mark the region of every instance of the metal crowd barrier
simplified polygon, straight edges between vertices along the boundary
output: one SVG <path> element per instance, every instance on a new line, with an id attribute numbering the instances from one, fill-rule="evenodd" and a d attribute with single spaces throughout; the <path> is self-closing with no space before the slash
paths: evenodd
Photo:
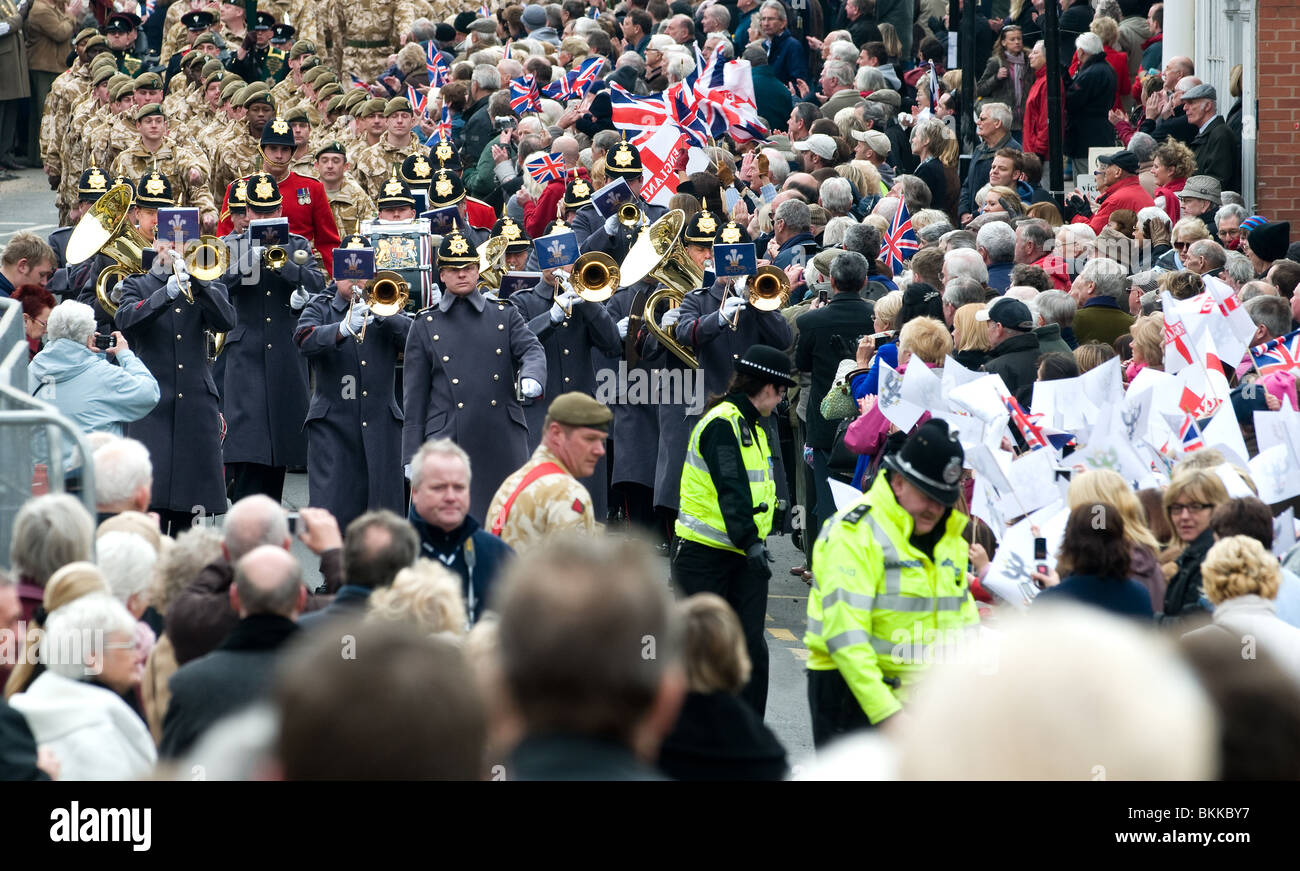
<path id="1" fill-rule="evenodd" d="M 14 519 L 19 509 L 32 495 L 34 471 L 42 462 L 47 470 L 50 492 L 64 492 L 63 439 L 71 439 L 84 459 L 92 455 L 85 435 L 70 421 L 47 403 L 32 397 L 27 391 L 28 345 L 25 335 L 21 305 L 9 299 L 0 299 L 0 562 L 7 565 Z M 92 463 L 83 462 L 81 500 L 93 518 L 96 512 Z M 47 435 L 43 440 L 35 437 L 42 427 Z"/>

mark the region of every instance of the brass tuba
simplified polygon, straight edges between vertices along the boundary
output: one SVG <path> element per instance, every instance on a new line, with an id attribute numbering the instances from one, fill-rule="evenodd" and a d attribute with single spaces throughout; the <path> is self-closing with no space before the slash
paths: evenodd
<path id="1" fill-rule="evenodd" d="M 115 288 L 118 282 L 130 275 L 143 273 L 142 252 L 152 244 L 126 219 L 133 198 L 129 185 L 121 184 L 113 187 L 99 199 L 78 222 L 69 239 L 66 250 L 66 262 L 70 265 L 81 263 L 98 254 L 103 254 L 114 262 L 96 276 L 95 288 L 96 296 L 103 310 L 111 317 L 115 315 L 120 297 Z"/>
<path id="2" fill-rule="evenodd" d="M 497 236 L 488 239 L 479 249 L 479 283 L 492 291 L 498 290 L 506 271 L 506 264 L 505 260 L 508 244 L 508 240 L 501 236 Z"/>
<path id="3" fill-rule="evenodd" d="M 672 300 L 672 308 L 680 305 L 686 294 L 698 288 L 703 280 L 703 271 L 686 253 L 682 237 L 686 221 L 685 213 L 676 209 L 668 212 L 642 231 L 622 264 L 622 286 L 627 287 L 649 278 L 654 279 L 665 286 L 654 291 L 646 300 L 643 316 L 646 326 L 664 346 L 689 367 L 698 368 L 698 359 L 670 333 L 662 328 L 654 316 L 656 306 L 665 299 Z"/>
<path id="4" fill-rule="evenodd" d="M 604 252 L 592 251 L 579 257 L 567 275 L 559 272 L 560 281 L 567 289 L 571 289 L 587 302 L 604 302 L 611 297 L 619 285 L 620 270 L 615 260 Z M 572 315 L 571 309 L 565 311 L 566 318 Z"/>
<path id="5" fill-rule="evenodd" d="M 409 284 L 396 272 L 385 270 L 376 273 L 373 279 L 366 285 L 364 299 L 373 314 L 379 317 L 391 316 L 403 310 L 409 298 Z M 362 329 L 357 336 L 357 342 L 363 342 L 367 325 L 363 323 Z M 350 320 L 356 300 L 355 294 L 353 301 L 349 306 L 347 316 Z"/>

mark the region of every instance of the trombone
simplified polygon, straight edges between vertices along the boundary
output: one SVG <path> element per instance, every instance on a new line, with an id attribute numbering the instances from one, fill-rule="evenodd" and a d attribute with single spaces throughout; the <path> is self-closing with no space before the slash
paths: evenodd
<path id="1" fill-rule="evenodd" d="M 783 270 L 771 265 L 767 265 L 758 268 L 751 282 L 742 276 L 733 291 L 738 295 L 744 294 L 748 283 L 748 293 L 746 300 L 750 306 L 760 311 L 775 311 L 786 306 L 791 292 L 791 285 L 788 277 Z M 737 311 L 727 323 L 733 332 L 738 329 L 739 311 Z M 724 291 L 723 301 L 724 303 L 730 291 Z"/>
<path id="2" fill-rule="evenodd" d="M 403 310 L 409 298 L 409 284 L 397 272 L 386 270 L 378 272 L 367 284 L 364 292 L 354 289 L 353 298 L 349 305 L 346 317 L 350 321 L 355 306 L 359 298 L 363 300 L 373 314 L 378 317 L 389 317 Z M 356 337 L 358 343 L 364 342 L 367 325 L 364 321 L 361 330 Z"/>
<path id="3" fill-rule="evenodd" d="M 620 270 L 615 260 L 604 252 L 592 251 L 579 257 L 569 272 L 557 271 L 555 275 L 565 290 L 571 290 L 587 302 L 604 302 L 610 298 L 619 285 Z M 572 316 L 572 305 L 568 307 L 561 306 L 567 319 Z"/>

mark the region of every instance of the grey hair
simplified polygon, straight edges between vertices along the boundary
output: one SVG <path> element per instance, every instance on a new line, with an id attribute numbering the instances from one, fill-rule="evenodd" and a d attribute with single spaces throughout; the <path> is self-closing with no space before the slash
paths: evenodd
<path id="1" fill-rule="evenodd" d="M 847 179 L 840 177 L 828 178 L 822 185 L 820 191 L 821 204 L 829 211 L 833 213 L 847 213 L 853 205 L 852 185 Z"/>
<path id="2" fill-rule="evenodd" d="M 1037 249 L 1045 252 L 1051 251 L 1054 246 L 1055 232 L 1049 223 L 1043 219 L 1035 218 L 1019 222 L 1016 228 L 1021 238 L 1033 245 Z M 1161 209 L 1160 211 L 1161 216 L 1165 214 Z"/>
<path id="3" fill-rule="evenodd" d="M 875 67 L 865 66 L 858 69 L 854 80 L 855 87 L 860 91 L 875 91 L 885 89 L 888 85 L 882 73 Z M 880 106 L 879 102 L 874 105 Z M 875 101 L 868 101 L 869 104 Z"/>
<path id="4" fill-rule="evenodd" d="M 19 510 L 14 520 L 9 558 L 11 567 L 35 585 L 43 588 L 51 575 L 67 563 L 91 560 L 94 532 L 94 520 L 77 498 L 67 494 L 47 494 L 28 500 Z"/>
<path id="5" fill-rule="evenodd" d="M 1241 205 L 1234 203 L 1230 203 L 1221 206 L 1215 213 L 1214 218 L 1217 227 L 1218 222 L 1229 217 L 1236 217 L 1239 222 L 1245 219 L 1248 215 L 1246 209 Z"/>
<path id="6" fill-rule="evenodd" d="M 1015 252 L 1015 233 L 1009 224 L 1002 222 L 991 222 L 981 227 L 977 234 L 977 246 L 987 251 L 990 261 L 1000 263 L 1013 261 Z"/>
<path id="7" fill-rule="evenodd" d="M 96 328 L 95 312 L 89 305 L 73 300 L 65 300 L 54 307 L 47 320 L 47 333 L 50 342 L 63 338 L 69 339 L 80 344 L 85 344 Z"/>
<path id="8" fill-rule="evenodd" d="M 762 149 L 762 153 L 769 158 L 769 171 L 773 184 L 779 189 L 789 174 L 789 162 L 782 154 L 775 149 L 770 147 Z"/>
<path id="9" fill-rule="evenodd" d="M 954 250 L 967 249 L 974 251 L 977 246 L 977 237 L 975 232 L 967 229 L 956 229 L 944 234 L 940 241 L 946 252 Z"/>
<path id="10" fill-rule="evenodd" d="M 860 225 L 850 216 L 835 216 L 828 222 L 823 232 L 823 244 L 827 247 L 833 247 L 842 243 L 850 229 Z"/>
<path id="11" fill-rule="evenodd" d="M 259 494 L 246 497 L 233 504 L 225 519 L 223 540 L 231 562 L 236 562 L 250 551 L 261 545 L 281 546 L 289 534 L 286 513 L 279 503 L 264 495 Z"/>
<path id="12" fill-rule="evenodd" d="M 1254 278 L 1254 269 L 1248 256 L 1238 251 L 1232 251 L 1227 254 L 1224 269 L 1229 278 L 1239 286 L 1243 286 Z"/>
<path id="13" fill-rule="evenodd" d="M 870 120 L 878 128 L 886 123 L 888 116 L 888 111 L 884 105 L 876 101 L 866 100 L 861 105 L 861 110 L 865 120 Z M 874 90 L 883 89 L 886 84 L 878 69 L 871 67 L 865 67 L 861 70 L 870 70 L 880 76 L 879 87 L 869 88 L 860 86 L 858 90 Z M 861 79 L 856 83 L 861 85 Z"/>
<path id="14" fill-rule="evenodd" d="M 484 63 L 477 65 L 474 69 L 472 75 L 472 81 L 480 90 L 489 91 L 498 91 L 501 87 L 501 78 L 496 66 Z"/>
<path id="15" fill-rule="evenodd" d="M 96 505 L 105 506 L 123 502 L 133 497 L 140 487 L 149 487 L 154 476 L 149 451 L 143 443 L 131 438 L 120 438 L 103 445 L 93 452 L 93 462 Z"/>
<path id="16" fill-rule="evenodd" d="M 1151 159 L 1157 144 L 1153 137 L 1146 133 L 1140 132 L 1136 132 L 1130 139 L 1127 148 L 1138 159 L 1139 163 L 1143 163 Z"/>
<path id="17" fill-rule="evenodd" d="M 811 215 L 807 204 L 795 199 L 790 199 L 781 203 L 777 208 L 773 218 L 773 222 L 779 220 L 785 222 L 787 228 L 795 232 L 805 232 L 809 230 L 811 225 Z"/>
<path id="18" fill-rule="evenodd" d="M 1095 285 L 1094 296 L 1107 296 L 1117 300 L 1121 297 L 1125 289 L 1127 272 L 1121 264 L 1113 260 L 1105 258 L 1093 258 L 1088 260 L 1078 277 L 1091 282 Z"/>
<path id="19" fill-rule="evenodd" d="M 1086 54 L 1091 55 L 1099 55 L 1103 53 L 1104 49 L 1101 39 L 1097 35 L 1090 32 L 1079 34 L 1075 41 L 1075 47 Z"/>
<path id="20" fill-rule="evenodd" d="M 1148 221 L 1155 220 L 1161 222 L 1167 227 L 1172 226 L 1172 221 L 1168 213 L 1163 209 L 1153 206 L 1141 208 L 1137 214 L 1138 227 L 1145 225 Z"/>
<path id="21" fill-rule="evenodd" d="M 1282 297 L 1270 295 L 1258 295 L 1246 301 L 1244 305 L 1246 311 L 1257 326 L 1264 326 L 1272 339 L 1284 335 L 1291 330 L 1292 315 L 1289 301 Z"/>
<path id="22" fill-rule="evenodd" d="M 944 256 L 944 265 L 949 279 L 960 277 L 966 277 L 974 279 L 982 284 L 986 284 L 988 280 L 988 273 L 987 266 L 978 252 L 972 249 L 961 248 L 948 251 Z"/>
<path id="23" fill-rule="evenodd" d="M 1226 256 L 1224 249 L 1217 243 L 1212 240 L 1205 239 L 1193 242 L 1188 249 L 1188 253 L 1205 259 L 1210 270 L 1220 268 L 1225 264 Z"/>
<path id="24" fill-rule="evenodd" d="M 80 597 L 57 608 L 48 615 L 39 644 L 40 660 L 49 671 L 68 679 L 79 680 L 93 677 L 94 673 L 87 667 L 86 655 L 93 652 L 102 657 L 103 649 L 87 645 L 103 645 L 110 634 L 119 633 L 134 637 L 136 621 L 120 601 L 107 592 L 94 592 Z"/>
<path id="25" fill-rule="evenodd" d="M 981 104 L 980 109 L 976 114 L 976 118 L 983 109 L 988 109 L 988 116 L 989 120 L 997 121 L 1005 131 L 1010 131 L 1012 123 L 1012 111 L 1010 106 L 1004 103 L 998 102 L 986 102 Z"/>
<path id="26" fill-rule="evenodd" d="M 115 530 L 103 534 L 96 541 L 97 559 L 96 564 L 114 596 L 124 604 L 134 595 L 150 588 L 157 554 L 152 545 L 137 533 Z"/>
<path id="27" fill-rule="evenodd" d="M 778 0 L 766 0 L 760 8 L 760 12 L 764 10 L 772 10 L 777 12 L 782 21 L 788 21 L 786 10 L 784 5 Z"/>
<path id="28" fill-rule="evenodd" d="M 929 224 L 920 229 L 917 233 L 919 241 L 925 246 L 937 245 L 942 236 L 953 230 L 952 225 L 945 220 Z"/>
<path id="29" fill-rule="evenodd" d="M 645 62 L 641 55 L 634 51 L 627 51 L 620 55 L 616 62 L 615 67 L 620 68 L 626 66 L 630 66 L 636 70 L 639 76 L 645 72 Z"/>
<path id="30" fill-rule="evenodd" d="M 869 224 L 855 222 L 845 230 L 842 241 L 845 250 L 858 252 L 870 260 L 878 258 L 882 239 L 879 230 Z"/>
<path id="31" fill-rule="evenodd" d="M 685 51 L 664 51 L 669 58 L 665 67 L 666 74 L 670 82 L 682 81 L 694 71 L 696 67 L 694 58 Z"/>
<path id="32" fill-rule="evenodd" d="M 844 252 L 835 258 L 831 266 L 831 278 L 834 286 L 838 289 L 849 291 L 859 291 L 865 286 L 869 270 L 869 264 L 864 256 L 856 252 Z"/>
<path id="33" fill-rule="evenodd" d="M 414 491 L 420 484 L 425 461 L 431 455 L 453 456 L 461 460 L 466 468 L 467 482 L 471 480 L 472 470 L 471 461 L 467 452 L 449 438 L 435 439 L 422 444 L 410 461 L 411 471 L 411 487 Z"/>
<path id="34" fill-rule="evenodd" d="M 723 33 L 714 33 L 709 36 L 709 41 L 717 40 L 714 51 L 720 51 L 723 58 L 728 60 L 735 59 L 735 47 L 729 38 Z M 722 7 L 710 7 L 713 8 L 724 8 Z"/>
<path id="35" fill-rule="evenodd" d="M 854 71 L 852 66 L 847 62 L 842 60 L 834 59 L 826 62 L 823 67 L 824 74 L 831 76 L 842 86 L 847 87 L 854 83 Z"/>
<path id="36" fill-rule="evenodd" d="M 731 15 L 729 11 L 725 6 L 716 3 L 706 9 L 702 17 L 707 17 L 712 19 L 717 23 L 725 30 L 728 28 L 731 22 Z"/>
<path id="37" fill-rule="evenodd" d="M 902 186 L 902 193 L 910 214 L 914 215 L 930 206 L 932 194 L 928 185 L 916 175 L 903 174 L 896 177 L 895 184 Z"/>
<path id="38" fill-rule="evenodd" d="M 859 50 L 852 42 L 841 40 L 832 43 L 829 50 L 830 58 L 847 63 L 850 67 L 850 73 L 856 68 L 856 64 L 859 54 Z"/>
<path id="39" fill-rule="evenodd" d="M 941 301 L 955 308 L 959 308 L 964 305 L 974 303 L 983 303 L 985 299 L 985 290 L 982 284 L 974 278 L 964 277 L 951 278 L 945 285 Z"/>
<path id="40" fill-rule="evenodd" d="M 420 17 L 413 22 L 411 33 L 415 42 L 427 42 L 435 39 L 436 29 L 436 24 L 425 17 Z"/>
<path id="41" fill-rule="evenodd" d="M 1071 295 L 1063 291 L 1053 289 L 1039 293 L 1036 299 L 1039 311 L 1045 324 L 1055 323 L 1065 327 L 1072 326 L 1077 308 L 1077 303 Z"/>

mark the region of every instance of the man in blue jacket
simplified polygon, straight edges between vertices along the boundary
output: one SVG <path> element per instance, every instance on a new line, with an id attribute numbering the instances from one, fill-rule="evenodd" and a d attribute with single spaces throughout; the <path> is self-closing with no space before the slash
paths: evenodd
<path id="1" fill-rule="evenodd" d="M 482 529 L 469 513 L 471 468 L 468 454 L 451 440 L 446 438 L 427 442 L 418 449 L 410 462 L 411 504 L 407 518 L 420 539 L 420 556 L 436 560 L 459 576 L 467 614 L 472 625 L 482 616 L 503 566 L 514 554 L 513 550 L 499 538 Z"/>
<path id="2" fill-rule="evenodd" d="M 759 20 L 764 37 L 764 45 L 768 50 L 772 72 L 778 80 L 791 83 L 801 80 L 807 83 L 809 79 L 806 47 L 791 34 L 787 27 L 787 14 L 784 6 L 777 0 L 766 0 L 760 9 Z"/>

